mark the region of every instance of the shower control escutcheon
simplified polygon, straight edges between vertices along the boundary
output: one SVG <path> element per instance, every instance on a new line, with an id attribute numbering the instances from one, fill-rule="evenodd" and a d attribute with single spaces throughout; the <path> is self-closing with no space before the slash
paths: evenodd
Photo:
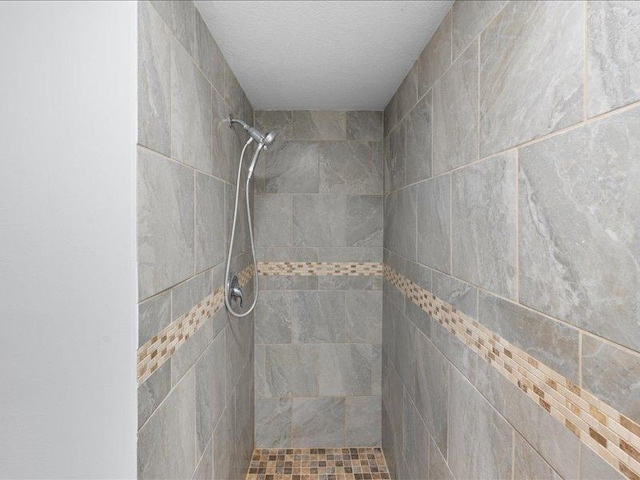
<path id="1" fill-rule="evenodd" d="M 239 282 L 237 275 L 233 275 L 230 281 L 229 292 L 229 301 L 233 300 L 237 301 L 239 298 L 240 305 L 242 308 L 243 304 L 243 293 L 241 288 Z"/>

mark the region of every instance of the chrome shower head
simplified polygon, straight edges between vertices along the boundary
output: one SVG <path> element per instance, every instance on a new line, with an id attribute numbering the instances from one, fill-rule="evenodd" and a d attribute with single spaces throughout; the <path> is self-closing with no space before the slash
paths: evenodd
<path id="1" fill-rule="evenodd" d="M 248 124 L 242 120 L 234 118 L 230 116 L 230 125 L 237 123 L 242 126 L 252 139 L 262 146 L 263 149 L 266 149 L 275 139 L 277 135 L 277 131 L 272 131 L 264 135 L 256 129 Z"/>
<path id="2" fill-rule="evenodd" d="M 266 149 L 273 143 L 278 135 L 278 131 L 273 130 L 268 132 L 263 136 L 262 144 L 263 142 L 263 148 Z"/>

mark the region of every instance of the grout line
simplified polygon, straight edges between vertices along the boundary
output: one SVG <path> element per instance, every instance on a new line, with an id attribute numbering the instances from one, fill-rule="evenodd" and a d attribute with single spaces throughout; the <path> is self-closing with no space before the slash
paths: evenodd
<path id="1" fill-rule="evenodd" d="M 520 216 L 519 212 L 520 208 L 519 193 L 519 169 L 520 165 L 519 150 L 515 150 L 515 155 L 515 228 L 515 299 L 516 303 L 520 304 Z"/>
<path id="2" fill-rule="evenodd" d="M 588 2 L 583 2 L 583 8 L 584 33 L 583 38 L 583 120 L 588 120 L 588 7 L 589 9 Z"/>

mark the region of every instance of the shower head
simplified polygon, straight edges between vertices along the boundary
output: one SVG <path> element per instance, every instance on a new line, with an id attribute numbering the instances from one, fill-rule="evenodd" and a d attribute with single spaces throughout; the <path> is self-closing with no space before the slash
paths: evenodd
<path id="1" fill-rule="evenodd" d="M 230 124 L 237 123 L 242 126 L 252 139 L 262 146 L 263 149 L 266 149 L 275 139 L 277 135 L 277 131 L 272 131 L 264 135 L 256 129 L 245 122 L 241 120 L 230 117 Z"/>

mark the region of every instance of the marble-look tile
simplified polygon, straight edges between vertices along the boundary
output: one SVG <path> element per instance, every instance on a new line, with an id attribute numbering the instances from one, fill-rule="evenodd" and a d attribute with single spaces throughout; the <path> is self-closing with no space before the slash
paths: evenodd
<path id="1" fill-rule="evenodd" d="M 208 27 L 197 9 L 196 10 L 196 53 L 195 58 L 200 68 L 214 88 L 219 92 L 224 92 L 224 74 L 226 62 Z"/>
<path id="2" fill-rule="evenodd" d="M 290 246 L 292 242 L 292 196 L 289 194 L 268 194 L 256 193 L 254 198 L 255 204 L 254 212 L 255 232 L 255 241 L 257 246 L 265 247 L 274 246 Z"/>
<path id="3" fill-rule="evenodd" d="M 214 480 L 225 480 L 234 478 L 232 473 L 235 445 L 234 437 L 235 427 L 234 421 L 235 413 L 235 406 L 233 401 L 229 401 L 214 431 L 213 436 Z"/>
<path id="4" fill-rule="evenodd" d="M 138 18 L 138 143 L 167 156 L 171 154 L 170 137 L 171 51 L 171 40 L 170 33 L 155 9 L 147 2 L 140 2 Z"/>
<path id="5" fill-rule="evenodd" d="M 418 99 L 418 69 L 416 63 L 414 65 L 405 77 L 399 88 L 397 93 L 398 97 L 397 109 L 398 120 L 402 119 L 414 106 Z"/>
<path id="6" fill-rule="evenodd" d="M 346 140 L 346 112 L 338 111 L 293 111 L 293 126 L 294 138 L 297 140 Z"/>
<path id="7" fill-rule="evenodd" d="M 294 398 L 292 413 L 292 446 L 296 448 L 320 447 L 324 448 L 339 447 L 344 445 L 345 398 L 322 397 L 320 398 Z"/>
<path id="8" fill-rule="evenodd" d="M 282 344 L 291 343 L 291 323 L 292 319 L 291 306 L 292 301 L 291 292 L 272 290 L 274 291 L 261 291 L 256 305 L 255 324 L 255 342 L 258 344 Z"/>
<path id="9" fill-rule="evenodd" d="M 371 346 L 371 395 L 381 395 L 382 391 L 382 344 L 375 344 Z"/>
<path id="10" fill-rule="evenodd" d="M 583 118 L 583 85 L 584 15 L 585 2 L 510 2 L 480 36 L 481 66 L 479 107 L 480 113 L 480 156 L 484 157 L 576 123 Z"/>
<path id="11" fill-rule="evenodd" d="M 479 362 L 477 354 L 471 350 L 463 343 L 437 322 L 433 320 L 431 328 L 431 341 L 460 372 L 471 382 L 475 382 Z"/>
<path id="12" fill-rule="evenodd" d="M 451 273 L 451 175 L 443 175 L 428 180 L 417 185 L 417 260 L 421 263 L 446 273 Z"/>
<path id="13" fill-rule="evenodd" d="M 246 365 L 236 387 L 234 398 L 235 404 L 235 436 L 234 477 L 241 479 L 246 473 L 252 454 L 254 446 L 254 434 L 255 416 L 253 369 L 251 365 Z"/>
<path id="14" fill-rule="evenodd" d="M 520 435 L 516 434 L 514 438 L 515 443 L 514 448 L 514 469 L 513 480 L 528 480 L 532 479 L 547 480 L 561 480 L 561 478 L 541 456 L 536 452 L 534 448 L 525 441 Z"/>
<path id="15" fill-rule="evenodd" d="M 232 110 L 238 116 L 243 116 L 246 122 L 250 120 L 248 117 L 244 117 L 242 110 L 243 108 L 243 101 L 244 93 L 234 73 L 231 69 L 228 64 L 225 64 L 224 81 L 225 82 L 224 95 L 225 100 Z"/>
<path id="16" fill-rule="evenodd" d="M 423 96 L 443 74 L 451 64 L 452 60 L 451 55 L 451 27 L 452 15 L 451 10 L 445 17 L 423 50 L 418 60 L 419 71 L 418 72 L 418 95 Z"/>
<path id="17" fill-rule="evenodd" d="M 377 161 L 373 154 L 370 142 L 353 141 L 347 142 L 324 142 L 319 145 L 319 193 L 339 193 L 355 195 L 382 194 L 382 164 Z"/>
<path id="18" fill-rule="evenodd" d="M 380 344 L 382 340 L 382 291 L 354 291 L 345 293 L 346 338 L 346 341 L 353 343 L 361 343 Z"/>
<path id="19" fill-rule="evenodd" d="M 383 247 L 383 195 L 361 195 L 359 196 L 347 196 L 346 203 L 346 245 L 350 247 Z"/>
<path id="20" fill-rule="evenodd" d="M 225 365 L 227 369 L 227 383 L 230 385 L 235 385 L 243 372 L 245 365 L 250 359 L 254 343 L 253 314 L 248 317 L 241 319 L 229 316 L 229 321 L 226 332 L 226 360 Z"/>
<path id="21" fill-rule="evenodd" d="M 426 335 L 430 337 L 431 317 L 419 307 L 407 296 L 404 303 L 404 312 L 407 318 L 422 332 Z M 406 269 L 403 273 L 409 280 L 427 290 L 432 291 L 431 286 L 432 270 L 416 262 L 406 261 Z"/>
<path id="22" fill-rule="evenodd" d="M 171 30 L 174 35 L 190 55 L 194 56 L 196 43 L 196 11 L 195 4 L 191 1 L 167 1 L 163 0 L 159 1 L 151 1 L 151 2 Z"/>
<path id="23" fill-rule="evenodd" d="M 325 194 L 318 195 L 294 195 L 293 200 L 293 242 L 296 247 L 317 247 L 346 246 L 346 199 L 345 195 Z"/>
<path id="24" fill-rule="evenodd" d="M 381 396 L 357 396 L 355 397 L 347 397 L 345 400 L 346 407 L 345 426 L 345 445 L 373 446 L 377 446 L 381 445 L 381 420 Z"/>
<path id="25" fill-rule="evenodd" d="M 587 3 L 588 27 L 587 51 L 588 85 L 588 115 L 594 116 L 624 105 L 640 100 L 640 3 L 623 1 L 595 1 Z"/>
<path id="26" fill-rule="evenodd" d="M 450 410 L 449 425 L 449 448 L 448 457 L 451 470 L 457 478 L 511 478 L 512 470 L 512 428 L 474 388 L 467 380 L 452 368 L 449 385 Z"/>
<path id="27" fill-rule="evenodd" d="M 429 461 L 427 478 L 441 480 L 455 480 L 453 475 L 450 470 L 445 458 L 436 445 L 431 437 L 429 440 L 429 452 L 428 457 Z"/>
<path id="28" fill-rule="evenodd" d="M 198 303 L 212 293 L 213 289 L 211 271 L 199 274 L 176 286 L 171 291 L 172 312 L 171 315 L 172 320 L 176 320 L 181 316 L 185 314 Z"/>
<path id="29" fill-rule="evenodd" d="M 402 416 L 404 388 L 400 377 L 392 363 L 389 363 L 385 368 L 385 374 L 383 378 L 382 398 L 394 430 L 398 436 L 399 448 L 402 446 L 402 435 L 403 431 Z"/>
<path id="30" fill-rule="evenodd" d="M 479 322 L 554 370 L 566 377 L 579 384 L 579 335 L 578 330 L 530 310 L 519 305 L 481 291 L 479 295 L 479 309 L 477 318 Z"/>
<path id="31" fill-rule="evenodd" d="M 583 335 L 582 342 L 582 386 L 588 391 L 609 404 L 636 422 L 640 422 L 640 375 L 640 356 L 613 345 L 587 335 Z"/>
<path id="32" fill-rule="evenodd" d="M 145 382 L 138 386 L 138 429 L 140 429 L 151 415 L 166 397 L 171 388 L 170 363 L 170 359 L 159 367 Z"/>
<path id="33" fill-rule="evenodd" d="M 196 236 L 195 240 L 196 270 L 199 272 L 216 265 L 223 261 L 226 256 L 225 213 L 224 208 L 224 186 L 223 182 L 207 175 L 196 172 L 196 205 L 195 220 Z"/>
<path id="34" fill-rule="evenodd" d="M 222 414 L 227 400 L 226 369 L 224 368 L 226 360 L 226 353 L 225 330 L 214 339 L 214 340 L 198 360 L 195 365 L 196 387 L 196 443 L 198 456 L 202 454 L 217 422 Z"/>
<path id="35" fill-rule="evenodd" d="M 383 403 L 382 412 L 382 446 L 385 454 L 385 458 L 390 474 L 391 478 L 398 478 L 397 476 L 396 465 L 401 455 L 399 451 L 398 443 L 396 440 L 396 436 L 387 411 Z"/>
<path id="36" fill-rule="evenodd" d="M 417 208 L 416 204 L 417 186 L 410 186 L 386 196 L 384 210 L 384 247 L 395 253 L 411 260 L 415 260 L 416 256 L 416 236 Z"/>
<path id="37" fill-rule="evenodd" d="M 581 445 L 580 460 L 581 460 L 580 469 L 580 478 L 584 480 L 622 480 L 626 478 L 616 469 L 611 466 L 597 454 L 593 452 L 590 448 L 585 445 Z"/>
<path id="38" fill-rule="evenodd" d="M 514 152 L 499 155 L 454 172 L 452 182 L 452 271 L 454 276 L 508 298 L 515 298 L 516 294 L 517 230 L 516 225 L 517 211 L 517 188 L 516 156 Z"/>
<path id="39" fill-rule="evenodd" d="M 256 448 L 287 448 L 291 447 L 291 442 L 292 400 L 289 398 L 256 398 L 255 406 L 255 410 Z"/>
<path id="40" fill-rule="evenodd" d="M 325 396 L 371 395 L 371 366 L 372 354 L 371 345 L 363 344 L 323 344 L 318 346 L 319 355 L 318 368 L 318 378 L 319 396 Z"/>
<path id="41" fill-rule="evenodd" d="M 431 92 L 428 92 L 426 96 L 420 100 L 406 118 L 405 123 L 405 177 L 406 184 L 412 184 L 430 177 L 432 170 L 432 119 L 431 115 L 432 107 Z"/>
<path id="42" fill-rule="evenodd" d="M 205 350 L 211 343 L 213 339 L 213 324 L 212 320 L 207 320 L 199 329 L 190 336 L 189 341 L 184 343 L 176 350 L 171 358 L 171 377 L 172 385 L 176 385 L 191 368 Z"/>
<path id="43" fill-rule="evenodd" d="M 478 289 L 453 277 L 434 271 L 433 274 L 433 290 L 431 290 L 435 295 L 453 306 L 458 310 L 477 320 L 477 301 Z"/>
<path id="44" fill-rule="evenodd" d="M 415 341 L 416 346 L 415 405 L 430 433 L 443 455 L 447 453 L 448 383 L 448 377 L 449 363 L 443 355 L 424 335 L 417 334 Z"/>
<path id="45" fill-rule="evenodd" d="M 143 479 L 172 478 L 190 478 L 194 471 L 196 463 L 195 452 L 195 440 L 196 436 L 195 427 L 195 376 L 192 370 L 172 391 L 139 432 L 138 437 L 138 478 Z"/>
<path id="46" fill-rule="evenodd" d="M 453 64 L 433 87 L 433 174 L 436 175 L 472 162 L 478 158 L 478 45 L 475 41 Z"/>
<path id="47" fill-rule="evenodd" d="M 397 91 L 390 100 L 385 108 L 383 118 L 383 137 L 387 137 L 393 128 L 395 128 L 398 119 L 397 116 Z"/>
<path id="48" fill-rule="evenodd" d="M 318 394 L 317 379 L 318 348 L 314 345 L 267 345 L 265 352 L 265 368 L 266 384 L 268 396 L 274 397 L 295 396 L 314 396 Z"/>
<path id="49" fill-rule="evenodd" d="M 455 2 L 452 8 L 452 28 L 453 50 L 453 59 L 457 58 L 467 47 L 485 28 L 508 2 L 503 0 L 460 0 Z"/>
<path id="50" fill-rule="evenodd" d="M 192 476 L 192 480 L 211 480 L 213 477 L 213 442 L 210 438 L 209 441 L 200 459 L 193 477 Z"/>
<path id="51" fill-rule="evenodd" d="M 263 153 L 261 160 L 264 164 L 264 191 L 272 193 L 317 193 L 319 189 L 318 160 L 318 144 L 306 142 L 280 142 L 273 145 L 270 149 Z"/>
<path id="52" fill-rule="evenodd" d="M 342 342 L 345 337 L 345 293 L 337 291 L 298 291 L 292 293 L 291 307 L 292 315 L 292 339 L 294 343 Z"/>
<path id="53" fill-rule="evenodd" d="M 346 135 L 348 140 L 379 141 L 383 139 L 383 113 L 380 111 L 348 111 L 346 119 Z"/>
<path id="54" fill-rule="evenodd" d="M 194 186 L 193 173 L 186 168 L 143 149 L 138 148 L 137 183 L 137 239 L 139 300 L 144 299 L 173 285 L 193 274 L 195 266 L 194 257 Z"/>
<path id="55" fill-rule="evenodd" d="M 229 118 L 231 112 L 220 93 L 213 89 L 212 92 L 212 106 L 213 116 L 212 135 L 213 175 L 229 183 L 235 184 L 234 172 L 236 163 L 239 161 L 240 150 L 236 148 L 236 140 L 239 133 L 230 127 Z"/>
<path id="56" fill-rule="evenodd" d="M 293 117 L 291 111 L 281 111 L 276 110 L 272 111 L 255 111 L 255 128 L 262 132 L 270 131 L 274 130 L 278 132 L 278 141 L 291 140 L 293 139 Z"/>
<path id="57" fill-rule="evenodd" d="M 640 351 L 640 308 L 637 293 L 640 288 L 640 247 L 636 240 L 640 227 L 640 218 L 637 213 L 640 202 L 640 191 L 637 187 L 640 176 L 640 164 L 637 160 L 637 153 L 640 149 L 640 109 L 636 108 L 521 149 L 519 178 L 520 302 L 540 311 Z"/>
<path id="58" fill-rule="evenodd" d="M 406 130 L 405 122 L 402 122 L 397 128 L 392 131 L 385 142 L 385 176 L 384 180 L 385 184 L 385 192 L 391 192 L 405 186 L 406 154 L 405 146 Z"/>
<path id="59" fill-rule="evenodd" d="M 383 362 L 388 359 L 389 361 L 394 362 L 396 357 L 395 347 L 396 343 L 395 339 L 396 333 L 396 319 L 401 313 L 396 305 L 390 300 L 387 295 L 383 293 L 383 301 L 382 332 L 382 340 Z"/>
<path id="60" fill-rule="evenodd" d="M 157 334 L 171 322 L 171 305 L 170 292 L 166 291 L 145 301 L 140 303 L 138 307 L 138 347 L 147 342 L 150 338 Z"/>
<path id="61" fill-rule="evenodd" d="M 172 56 L 171 85 L 171 142 L 172 158 L 196 168 L 206 173 L 213 173 L 212 152 L 212 90 L 210 84 L 198 69 L 186 51 L 174 41 L 171 48 Z"/>
<path id="62" fill-rule="evenodd" d="M 367 276 L 320 276 L 318 279 L 318 290 L 334 290 L 357 291 L 382 291 L 382 281 L 381 277 Z"/>
<path id="63" fill-rule="evenodd" d="M 429 450 L 429 433 L 415 406 L 407 393 L 405 391 L 403 402 L 403 410 L 402 414 L 404 439 L 403 437 L 403 453 L 411 476 L 401 478 L 410 478 L 418 480 L 428 478 Z"/>

